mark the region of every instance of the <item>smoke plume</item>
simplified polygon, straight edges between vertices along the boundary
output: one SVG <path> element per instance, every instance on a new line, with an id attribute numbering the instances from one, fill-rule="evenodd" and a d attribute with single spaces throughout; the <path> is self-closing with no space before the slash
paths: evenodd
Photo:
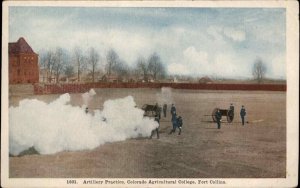
<path id="1" fill-rule="evenodd" d="M 70 98 L 70 94 L 63 94 L 56 100 L 48 104 L 42 101 L 35 99 L 26 99 L 19 102 L 19 107 L 9 107 L 9 150 L 12 155 L 18 155 L 19 153 L 32 147 L 41 154 L 51 154 L 63 151 L 71 151 L 92 149 L 107 142 L 121 141 L 129 138 L 144 137 L 150 136 L 152 130 L 159 125 L 153 120 L 143 116 L 143 110 L 137 108 L 133 98 L 130 96 L 114 100 L 108 100 L 104 102 L 103 111 L 95 110 L 93 115 L 84 111 L 84 107 L 73 106 L 69 104 Z M 86 106 L 89 99 L 95 91 L 90 91 L 86 98 Z"/>
<path id="2" fill-rule="evenodd" d="M 83 94 L 82 95 L 83 102 L 85 106 L 89 106 L 90 101 L 96 93 L 94 90 L 95 89 L 90 89 L 90 91 Z"/>
<path id="3" fill-rule="evenodd" d="M 162 86 L 161 91 L 160 93 L 157 93 L 156 97 L 159 104 L 163 105 L 164 104 L 172 104 L 173 102 L 172 92 L 172 88 L 167 87 L 163 87 Z"/>

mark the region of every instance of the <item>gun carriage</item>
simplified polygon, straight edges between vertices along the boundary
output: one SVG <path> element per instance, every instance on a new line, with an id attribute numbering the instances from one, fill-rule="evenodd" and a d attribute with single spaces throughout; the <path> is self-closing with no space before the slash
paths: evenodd
<path id="1" fill-rule="evenodd" d="M 160 107 L 156 105 L 152 105 L 146 104 L 142 106 L 142 110 L 144 110 L 144 116 L 151 117 L 160 116 L 161 111 L 161 107 Z"/>
<path id="2" fill-rule="evenodd" d="M 222 116 L 226 116 L 227 122 L 230 123 L 233 121 L 234 117 L 234 111 L 230 109 L 219 109 Z M 217 122 L 216 116 L 215 115 L 217 111 L 218 108 L 216 108 L 212 111 L 212 115 L 211 115 L 214 122 Z"/>

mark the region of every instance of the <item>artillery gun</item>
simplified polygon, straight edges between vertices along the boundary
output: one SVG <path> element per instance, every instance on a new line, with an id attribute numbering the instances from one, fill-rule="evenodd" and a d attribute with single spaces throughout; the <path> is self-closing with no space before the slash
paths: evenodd
<path id="1" fill-rule="evenodd" d="M 153 105 L 145 104 L 142 106 L 142 110 L 144 110 L 144 116 L 151 117 L 156 117 L 156 116 L 160 117 L 161 109 L 162 111 L 161 107 L 157 106 L 159 105 Z"/>
<path id="2" fill-rule="evenodd" d="M 231 123 L 233 121 L 234 117 L 234 110 L 228 109 L 219 109 L 220 112 L 222 116 L 226 116 L 228 124 L 229 123 Z M 216 116 L 215 115 L 218 109 L 219 108 L 215 108 L 212 112 L 212 115 L 211 115 L 214 122 L 217 122 Z"/>

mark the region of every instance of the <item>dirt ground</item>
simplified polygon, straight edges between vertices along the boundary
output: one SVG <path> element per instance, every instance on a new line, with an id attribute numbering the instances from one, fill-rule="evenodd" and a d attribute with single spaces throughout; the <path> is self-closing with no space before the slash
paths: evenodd
<path id="1" fill-rule="evenodd" d="M 93 150 L 70 152 L 62 152 L 52 155 L 26 155 L 19 157 L 9 157 L 9 177 L 54 178 L 165 178 L 284 178 L 286 174 L 286 92 L 242 91 L 218 91 L 186 90 L 172 90 L 172 97 L 177 109 L 177 113 L 183 117 L 183 130 L 181 135 L 173 134 L 168 134 L 171 129 L 170 114 L 170 105 L 168 105 L 167 117 L 161 119 L 160 132 L 160 139 L 150 139 L 146 138 L 130 139 L 125 141 L 105 144 L 100 146 Z M 161 91 L 157 89 L 96 89 L 97 94 L 91 103 L 90 108 L 100 108 L 105 100 L 132 95 L 140 108 L 144 103 L 153 104 L 157 101 L 157 94 Z M 222 127 L 219 131 L 216 124 L 211 121 L 210 114 L 215 107 L 228 108 L 231 102 L 235 105 L 235 120 L 230 124 L 225 122 L 223 117 Z M 11 95 L 9 103 L 15 107 L 22 98 L 35 98 L 49 102 L 55 99 L 58 95 L 25 96 Z M 239 112 L 242 103 L 247 109 L 246 125 L 242 127 Z M 71 94 L 71 104 L 76 105 L 82 105 L 81 94 Z"/>

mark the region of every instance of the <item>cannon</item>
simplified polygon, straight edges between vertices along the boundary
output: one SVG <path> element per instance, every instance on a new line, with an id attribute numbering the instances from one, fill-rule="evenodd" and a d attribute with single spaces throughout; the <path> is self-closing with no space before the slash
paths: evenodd
<path id="1" fill-rule="evenodd" d="M 219 109 L 222 116 L 226 116 L 228 124 L 229 123 L 231 123 L 233 121 L 234 117 L 234 110 L 230 109 Z M 215 116 L 216 113 L 218 108 L 215 108 L 212 112 L 212 118 L 214 122 L 217 122 L 217 120 Z"/>
<path id="2" fill-rule="evenodd" d="M 142 106 L 142 110 L 144 110 L 144 116 L 150 117 L 154 117 L 158 115 L 160 118 L 161 109 L 162 108 L 156 105 L 152 105 L 146 104 Z"/>

